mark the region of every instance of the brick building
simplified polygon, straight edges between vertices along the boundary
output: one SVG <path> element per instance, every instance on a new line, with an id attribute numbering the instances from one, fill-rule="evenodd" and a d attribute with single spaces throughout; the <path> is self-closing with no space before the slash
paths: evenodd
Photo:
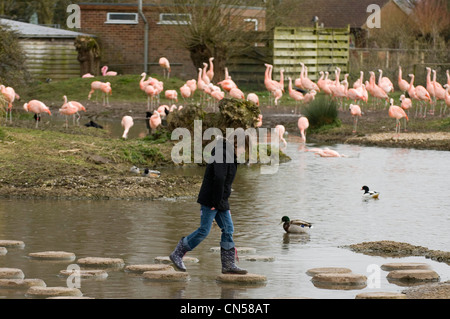
<path id="1" fill-rule="evenodd" d="M 110 69 L 123 74 L 128 73 L 139 74 L 144 71 L 144 57 L 145 47 L 144 43 L 145 23 L 139 13 L 139 9 L 137 4 L 112 3 L 108 4 L 97 4 L 86 3 L 80 4 L 81 12 L 81 31 L 96 35 L 102 49 L 102 65 L 108 65 Z M 164 56 L 168 58 L 171 64 L 171 74 L 184 79 L 196 77 L 197 71 L 191 60 L 189 51 L 180 44 L 180 31 L 174 29 L 181 27 L 174 24 L 173 18 L 177 15 L 170 5 L 145 3 L 142 9 L 148 24 L 148 73 L 162 73 L 158 63 L 160 57 Z M 261 31 L 265 29 L 265 11 L 261 8 L 248 8 L 242 12 L 242 20 L 246 29 L 257 29 Z"/>

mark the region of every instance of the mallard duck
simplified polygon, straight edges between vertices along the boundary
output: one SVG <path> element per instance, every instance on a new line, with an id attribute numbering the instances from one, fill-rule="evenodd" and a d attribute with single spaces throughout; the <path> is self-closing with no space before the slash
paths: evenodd
<path id="1" fill-rule="evenodd" d="M 378 199 L 379 195 L 379 192 L 374 191 L 370 191 L 368 186 L 364 186 L 360 189 L 365 191 L 364 192 L 363 195 L 362 195 L 364 199 L 369 199 L 373 198 L 374 199 Z"/>
<path id="2" fill-rule="evenodd" d="M 283 216 L 281 220 L 281 223 L 283 223 L 283 229 L 288 233 L 305 233 L 307 228 L 312 228 L 312 224 L 308 222 L 302 220 L 296 219 L 297 220 L 292 220 L 287 216 Z"/>

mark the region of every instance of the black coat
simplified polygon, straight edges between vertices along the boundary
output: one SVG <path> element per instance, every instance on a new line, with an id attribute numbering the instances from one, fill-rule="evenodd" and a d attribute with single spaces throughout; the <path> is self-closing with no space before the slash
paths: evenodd
<path id="1" fill-rule="evenodd" d="M 197 202 L 204 206 L 216 208 L 218 210 L 230 210 L 228 199 L 231 194 L 231 187 L 237 171 L 237 161 L 236 156 L 234 153 L 234 146 L 225 139 L 219 139 L 211 154 L 211 158 L 206 167 L 203 182 L 199 194 Z M 219 155 L 222 159 L 216 157 L 216 153 Z"/>

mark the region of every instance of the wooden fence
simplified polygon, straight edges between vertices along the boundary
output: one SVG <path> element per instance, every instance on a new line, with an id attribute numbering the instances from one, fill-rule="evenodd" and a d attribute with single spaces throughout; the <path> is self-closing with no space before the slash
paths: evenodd
<path id="1" fill-rule="evenodd" d="M 279 27 L 274 30 L 273 47 L 273 78 L 279 80 L 279 73 L 281 69 L 285 70 L 285 78 L 291 77 L 293 79 L 299 77 L 301 69 L 300 62 L 304 63 L 308 70 L 308 77 L 316 81 L 319 77 L 319 71 L 326 71 L 333 72 L 337 66 L 342 69 L 342 73 L 348 72 L 349 54 L 349 40 L 350 28 L 330 29 L 332 28 L 297 28 Z"/>
<path id="2" fill-rule="evenodd" d="M 74 39 L 21 39 L 20 43 L 26 56 L 26 65 L 28 70 L 34 79 L 39 80 L 47 80 L 45 79 L 60 80 L 67 79 L 80 76 L 80 65 L 77 59 L 77 52 L 74 45 Z"/>

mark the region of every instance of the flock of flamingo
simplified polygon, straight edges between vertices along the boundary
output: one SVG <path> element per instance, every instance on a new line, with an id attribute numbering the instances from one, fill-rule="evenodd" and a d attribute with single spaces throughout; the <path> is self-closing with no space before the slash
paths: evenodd
<path id="1" fill-rule="evenodd" d="M 346 100 L 351 102 L 348 109 L 354 120 L 353 132 L 356 134 L 358 119 L 363 113 L 361 109 L 364 103 L 368 107 L 369 95 L 373 98 L 372 106 L 375 107 L 385 100 L 385 108 L 389 102 L 388 115 L 396 120 L 396 133 L 400 133 L 400 119 L 408 119 L 409 110 L 413 107 L 413 101 L 417 103 L 415 116 L 426 117 L 428 113 L 434 115 L 437 102 L 441 101 L 440 116 L 445 116 L 446 110 L 450 103 L 450 75 L 447 69 L 447 83 L 443 85 L 436 81 L 436 70 L 427 67 L 426 87 L 420 85 L 414 86 L 415 74 L 409 74 L 410 82 L 402 78 L 402 67 L 398 71 L 398 86 L 402 94 L 400 98 L 400 106 L 394 104 L 394 99 L 388 96 L 394 91 L 394 86 L 391 80 L 383 75 L 383 71 L 380 68 L 378 80 L 376 80 L 375 72 L 370 72 L 369 80 L 364 81 L 364 72 L 360 71 L 360 77 L 349 87 L 349 74 L 344 74 L 344 79 L 340 81 L 341 69 L 337 67 L 334 72 L 336 76 L 334 80 L 329 79 L 329 72 L 319 71 L 320 77 L 316 83 L 308 77 L 308 68 L 301 62 L 301 68 L 300 77 L 295 79 L 288 77 L 288 89 L 289 97 L 296 102 L 296 114 L 298 104 L 306 105 L 312 102 L 319 91 L 337 101 L 342 111 Z M 215 109 L 216 103 L 221 100 L 227 95 L 233 98 L 251 101 L 260 106 L 259 96 L 254 93 L 250 93 L 246 96 L 231 78 L 226 67 L 224 79 L 216 84 L 213 83 L 214 73 L 214 58 L 210 57 L 209 63 L 203 63 L 203 68 L 198 68 L 198 77 L 187 81 L 179 90 L 181 97 L 185 100 L 192 99 L 197 89 L 201 94 L 201 100 Z M 147 96 L 147 109 L 150 113 L 149 124 L 153 132 L 161 123 L 162 118 L 173 111 L 182 109 L 183 105 L 177 107 L 174 103 L 178 102 L 178 90 L 164 90 L 165 83 L 142 72 L 139 87 Z M 269 106 L 273 103 L 277 106 L 285 91 L 284 70 L 280 70 L 280 81 L 272 79 L 273 65 L 265 64 L 264 84 L 269 94 Z M 87 110 L 80 102 L 70 101 L 64 96 L 64 103 L 58 112 L 66 117 L 66 128 L 68 124 L 67 116 L 72 116 L 79 121 L 80 117 L 79 112 Z M 0 85 L 0 91 L 6 103 L 6 120 L 12 121 L 12 104 L 19 97 L 13 88 Z M 88 96 L 89 101 L 96 90 L 102 92 L 104 106 L 109 107 L 108 95 L 112 94 L 111 82 L 93 81 Z M 47 113 L 51 115 L 49 108 L 42 102 L 38 100 L 31 100 L 23 105 L 25 111 L 35 113 L 36 127 L 38 127 L 41 113 Z M 171 68 L 167 58 L 161 57 L 158 63 L 164 71 L 163 77 L 167 80 L 170 76 Z M 128 133 L 133 124 L 133 119 L 129 116 L 124 116 L 121 123 L 124 128 L 123 138 L 127 138 Z M 306 142 L 305 131 L 309 125 L 306 118 L 300 117 L 298 123 L 302 138 Z M 102 76 L 116 76 L 118 72 L 108 71 L 108 66 L 101 68 Z M 159 105 L 160 95 L 163 91 L 165 98 L 171 101 L 171 105 Z M 279 124 L 280 140 L 285 143 L 282 137 L 285 131 Z M 262 114 L 258 119 L 258 127 L 262 126 Z M 81 77 L 90 78 L 95 77 L 88 73 Z M 427 114 L 427 106 L 431 108 Z"/>

